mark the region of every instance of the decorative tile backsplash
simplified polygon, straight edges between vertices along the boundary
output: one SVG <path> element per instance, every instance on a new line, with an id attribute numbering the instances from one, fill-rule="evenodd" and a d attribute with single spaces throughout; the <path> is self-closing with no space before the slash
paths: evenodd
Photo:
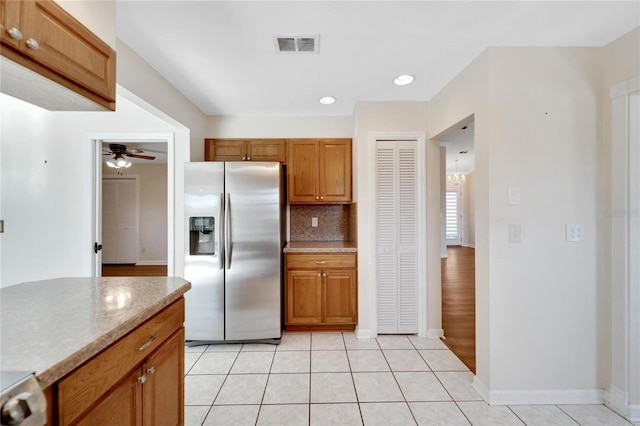
<path id="1" fill-rule="evenodd" d="M 337 205 L 290 205 L 290 241 L 352 241 L 354 233 L 350 228 L 354 225 L 354 221 L 351 210 L 352 205 L 342 204 Z M 315 216 L 318 221 L 318 227 L 312 227 L 312 220 Z"/>

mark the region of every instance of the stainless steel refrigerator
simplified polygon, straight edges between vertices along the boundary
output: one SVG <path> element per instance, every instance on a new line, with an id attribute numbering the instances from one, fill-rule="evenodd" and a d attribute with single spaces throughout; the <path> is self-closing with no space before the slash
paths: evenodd
<path id="1" fill-rule="evenodd" d="M 284 242 L 284 195 L 282 166 L 277 162 L 207 162 L 185 163 L 185 229 L 187 237 L 185 255 L 185 278 L 191 282 L 193 288 L 185 294 L 185 339 L 194 343 L 202 342 L 243 341 L 277 339 L 281 338 L 281 292 L 282 268 L 281 255 Z"/>

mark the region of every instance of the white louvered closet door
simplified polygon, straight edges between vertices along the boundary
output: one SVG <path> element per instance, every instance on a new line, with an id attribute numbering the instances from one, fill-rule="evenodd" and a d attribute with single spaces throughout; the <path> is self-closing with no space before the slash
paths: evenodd
<path id="1" fill-rule="evenodd" d="M 376 276 L 378 333 L 385 334 L 418 333 L 417 295 L 418 291 L 418 260 L 417 175 L 417 141 L 377 141 L 376 152 L 376 242 Z"/>

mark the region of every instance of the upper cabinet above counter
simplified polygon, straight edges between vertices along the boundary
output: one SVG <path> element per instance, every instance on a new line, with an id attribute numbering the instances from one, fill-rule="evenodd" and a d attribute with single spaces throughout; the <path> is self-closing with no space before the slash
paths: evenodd
<path id="1" fill-rule="evenodd" d="M 60 111 L 115 110 L 116 68 L 116 52 L 52 0 L 0 0 L 1 47 L 2 65 L 1 82 L 2 92 L 50 110 Z"/>
<path id="2" fill-rule="evenodd" d="M 287 165 L 287 196 L 289 204 L 352 204 L 352 140 L 347 138 L 333 139 L 205 139 L 205 161 L 278 161 Z"/>

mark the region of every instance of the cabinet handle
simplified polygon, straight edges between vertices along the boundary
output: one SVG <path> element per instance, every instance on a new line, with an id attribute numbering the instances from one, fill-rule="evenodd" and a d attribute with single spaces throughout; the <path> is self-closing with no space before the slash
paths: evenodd
<path id="1" fill-rule="evenodd" d="M 146 374 L 151 375 L 153 375 L 155 372 L 155 366 L 152 366 L 148 368 L 147 367 Z"/>
<path id="2" fill-rule="evenodd" d="M 39 43 L 34 39 L 31 38 L 27 40 L 26 43 L 28 47 L 34 50 L 38 50 L 39 48 Z"/>
<path id="3" fill-rule="evenodd" d="M 327 261 L 321 260 L 317 261 L 315 261 L 315 264 L 318 265 L 322 265 L 327 264 Z"/>
<path id="4" fill-rule="evenodd" d="M 145 383 L 147 379 L 146 375 L 143 374 L 142 376 L 138 377 L 137 381 L 139 384 L 143 384 Z"/>
<path id="5" fill-rule="evenodd" d="M 138 351 L 143 351 L 152 345 L 152 344 L 156 339 L 158 337 L 154 336 L 150 336 L 152 337 L 144 344 L 136 349 Z"/>
<path id="6" fill-rule="evenodd" d="M 17 40 L 22 40 L 23 36 L 20 30 L 15 27 L 13 27 L 8 30 L 8 32 L 9 36 L 14 39 Z"/>

